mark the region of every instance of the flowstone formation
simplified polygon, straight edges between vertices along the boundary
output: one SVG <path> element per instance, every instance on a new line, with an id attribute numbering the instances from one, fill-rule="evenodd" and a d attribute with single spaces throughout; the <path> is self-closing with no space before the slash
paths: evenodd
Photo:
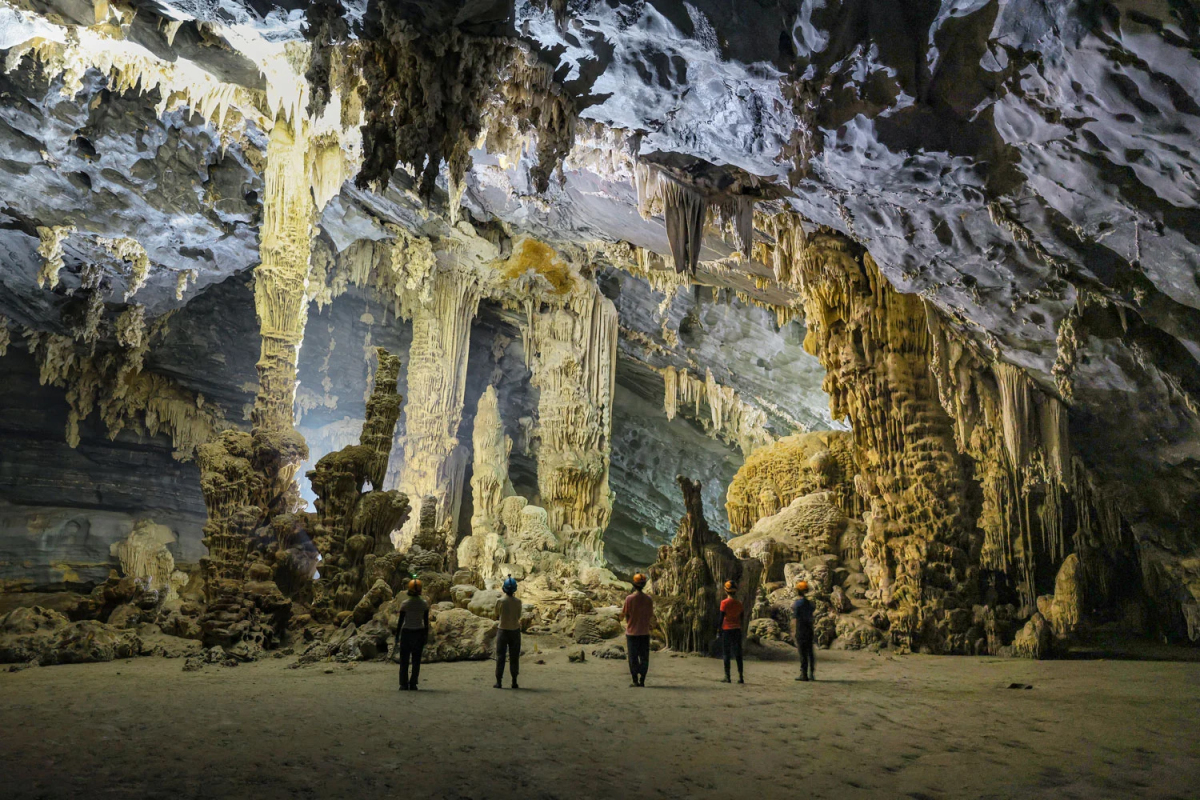
<path id="1" fill-rule="evenodd" d="M 596 566 L 603 565 L 602 535 L 610 520 L 612 504 L 609 486 L 609 455 L 618 326 L 615 306 L 593 287 L 590 292 L 574 297 L 569 306 L 535 313 L 531 321 L 528 355 L 533 385 L 540 390 L 537 431 L 538 488 L 541 501 L 562 541 L 562 550 L 569 558 Z"/>
<path id="2" fill-rule="evenodd" d="M 735 534 L 747 534 L 760 519 L 774 515 L 800 497 L 822 490 L 832 491 L 835 504 L 847 515 L 856 517 L 862 514 L 862 501 L 854 487 L 854 477 L 857 472 L 850 433 L 830 431 L 795 435 L 786 437 L 749 455 L 729 486 L 725 506 L 731 529 Z"/>
<path id="3" fill-rule="evenodd" d="M 406 411 L 403 465 L 398 485 L 400 490 L 411 497 L 436 497 L 436 527 L 439 532 L 438 551 L 447 554 L 453 553 L 466 462 L 465 455 L 458 448 L 457 431 L 462 418 L 471 320 L 475 317 L 481 294 L 478 280 L 470 274 L 459 271 L 437 270 L 412 310 L 413 338 L 409 356 L 408 379 L 410 398 Z M 409 528 L 394 541 L 398 547 L 407 546 L 416 530 L 411 522 Z"/>

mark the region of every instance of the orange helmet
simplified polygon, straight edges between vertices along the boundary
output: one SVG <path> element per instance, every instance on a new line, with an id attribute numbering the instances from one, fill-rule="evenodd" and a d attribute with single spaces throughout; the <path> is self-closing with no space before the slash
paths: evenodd
<path id="1" fill-rule="evenodd" d="M 809 586 L 807 581 L 802 580 L 795 583 L 795 590 L 802 593 L 808 590 Z"/>
<path id="2" fill-rule="evenodd" d="M 727 593 L 733 593 L 737 591 L 737 585 L 735 581 L 731 580 L 727 580 L 724 584 L 724 588 Z"/>
<path id="3" fill-rule="evenodd" d="M 633 585 L 637 587 L 644 587 L 647 582 L 648 578 L 644 574 L 639 572 L 634 575 L 632 579 Z"/>
<path id="4" fill-rule="evenodd" d="M 408 594 L 416 596 L 422 593 L 422 582 L 418 579 L 413 579 L 408 582 L 407 589 Z"/>

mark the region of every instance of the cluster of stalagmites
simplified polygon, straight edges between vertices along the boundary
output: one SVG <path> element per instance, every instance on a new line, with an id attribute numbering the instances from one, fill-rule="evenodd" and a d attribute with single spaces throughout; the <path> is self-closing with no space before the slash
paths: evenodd
<path id="1" fill-rule="evenodd" d="M 1136 569 L 1130 537 L 1113 505 L 1095 495 L 1084 467 L 1070 455 L 1064 405 L 1035 386 L 1023 371 L 981 355 L 916 297 L 897 293 L 880 274 L 869 255 L 841 236 L 777 225 L 776 277 L 799 288 L 809 325 L 806 348 L 823 362 L 834 418 L 848 417 L 852 425 L 855 500 L 847 509 L 847 490 L 833 504 L 865 524 L 857 560 L 869 583 L 865 597 L 886 614 L 880 621 L 894 645 L 940 653 L 1014 653 L 1039 657 L 1076 631 L 1086 610 L 1101 617 L 1133 613 L 1123 603 L 1136 593 Z M 749 508 L 771 507 L 771 492 L 756 505 L 749 483 L 730 494 L 730 520 L 744 529 Z M 777 516 L 800 513 L 800 500 Z M 809 507 L 804 513 L 817 521 L 821 516 Z"/>

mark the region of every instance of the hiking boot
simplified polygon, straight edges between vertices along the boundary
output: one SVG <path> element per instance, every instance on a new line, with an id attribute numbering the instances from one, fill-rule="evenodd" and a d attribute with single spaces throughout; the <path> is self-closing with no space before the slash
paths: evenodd
<path id="1" fill-rule="evenodd" d="M 729 676 L 725 676 L 722 680 L 722 682 L 727 683 L 731 683 L 731 679 Z"/>
<path id="2" fill-rule="evenodd" d="M 737 682 L 739 684 L 744 684 L 744 680 L 742 676 L 739 676 L 739 678 Z"/>
<path id="3" fill-rule="evenodd" d="M 806 675 L 800 675 L 795 678 L 796 681 L 806 681 L 806 682 L 810 680 L 808 676 Z"/>
<path id="4" fill-rule="evenodd" d="M 519 689 L 519 687 L 518 683 L 514 680 L 511 685 L 511 689 Z"/>
<path id="5" fill-rule="evenodd" d="M 498 680 L 494 685 L 495 690 L 496 689 L 502 689 L 502 683 Z"/>

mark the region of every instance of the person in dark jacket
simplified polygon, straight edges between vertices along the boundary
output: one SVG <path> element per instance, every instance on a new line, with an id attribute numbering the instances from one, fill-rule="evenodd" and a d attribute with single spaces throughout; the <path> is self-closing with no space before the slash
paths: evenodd
<path id="1" fill-rule="evenodd" d="M 400 690 L 417 690 L 423 649 L 428 640 L 429 622 L 429 604 L 422 596 L 422 583 L 414 578 L 407 586 L 407 597 L 401 605 L 396 637 L 400 653 Z"/>
<path id="2" fill-rule="evenodd" d="M 803 681 L 815 680 L 815 663 L 813 618 L 814 606 L 806 597 L 808 586 L 807 581 L 799 581 L 795 586 L 797 598 L 793 605 L 792 609 L 795 622 L 795 638 L 799 653 L 801 665 L 801 674 L 795 680 Z"/>
<path id="3" fill-rule="evenodd" d="M 744 605 L 736 598 L 737 586 L 734 581 L 726 581 L 724 587 L 727 597 L 721 602 L 718 626 L 722 640 L 722 647 L 725 676 L 722 682 L 731 683 L 730 673 L 731 659 L 736 660 L 739 675 L 738 684 L 744 683 L 743 673 L 742 630 L 744 614 Z"/>

